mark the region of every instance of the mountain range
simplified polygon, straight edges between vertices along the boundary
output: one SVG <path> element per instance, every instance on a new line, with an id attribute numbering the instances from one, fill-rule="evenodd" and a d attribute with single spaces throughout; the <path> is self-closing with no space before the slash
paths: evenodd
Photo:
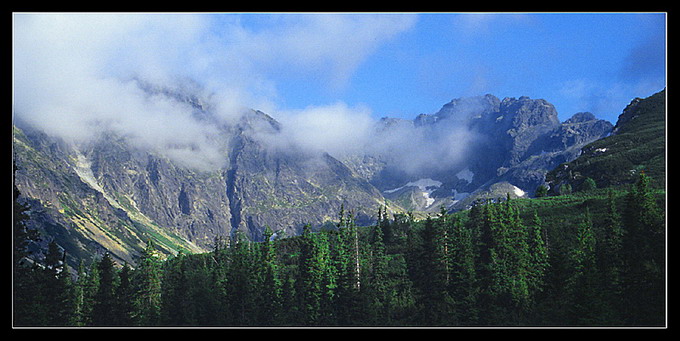
<path id="1" fill-rule="evenodd" d="M 51 135 L 17 118 L 13 130 L 13 148 L 16 167 L 15 184 L 30 209 L 31 223 L 67 251 L 69 260 L 85 259 L 108 251 L 119 261 L 133 262 L 150 238 L 163 253 L 202 252 L 212 249 L 216 239 L 242 233 L 253 241 L 262 240 L 266 227 L 275 232 L 274 238 L 299 235 L 307 223 L 314 228 L 334 228 L 341 208 L 352 211 L 358 224 L 373 224 L 380 205 L 386 205 L 391 213 L 410 211 L 422 215 L 439 211 L 442 206 L 449 211 L 464 210 L 477 199 L 506 197 L 532 197 L 539 185 L 556 186 L 555 177 L 546 180 L 546 174 L 559 166 L 577 160 L 586 146 L 618 132 L 614 125 L 587 112 L 577 113 L 563 122 L 559 120 L 554 106 L 545 100 L 526 97 L 500 99 L 492 95 L 453 99 L 436 113 L 418 115 L 413 120 L 382 118 L 375 123 L 375 140 L 390 147 L 338 155 L 307 150 L 291 145 L 279 148 L 265 141 L 282 133 L 282 123 L 259 110 L 247 110 L 237 120 L 218 124 L 212 143 L 217 144 L 226 162 L 216 169 L 197 169 L 182 163 L 165 153 L 138 145 L 129 136 L 108 132 L 88 141 L 76 143 Z M 191 105 L 198 119 L 210 120 L 209 98 L 156 87 L 147 90 Z M 399 152 L 414 135 L 430 142 L 406 153 Z"/>

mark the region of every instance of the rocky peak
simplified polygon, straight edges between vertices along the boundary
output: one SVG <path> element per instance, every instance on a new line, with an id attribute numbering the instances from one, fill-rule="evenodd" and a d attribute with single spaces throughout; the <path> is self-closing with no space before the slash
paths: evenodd
<path id="1" fill-rule="evenodd" d="M 574 123 L 579 123 L 586 122 L 594 120 L 596 120 L 596 118 L 592 113 L 588 112 L 580 112 L 575 114 L 570 118 L 563 122 L 569 124 Z"/>
<path id="2" fill-rule="evenodd" d="M 440 119 L 448 119 L 458 121 L 463 121 L 472 118 L 477 118 L 490 113 L 494 113 L 499 111 L 500 101 L 497 97 L 489 94 L 482 96 L 468 97 L 455 99 L 443 106 L 435 115 Z"/>
<path id="3" fill-rule="evenodd" d="M 499 109 L 500 114 L 504 116 L 504 120 L 508 120 L 512 119 L 512 128 L 518 128 L 542 126 L 548 128 L 553 127 L 560 124 L 556 110 L 552 104 L 542 99 L 531 99 L 527 96 L 522 96 L 518 99 L 506 97 L 501 101 Z"/>

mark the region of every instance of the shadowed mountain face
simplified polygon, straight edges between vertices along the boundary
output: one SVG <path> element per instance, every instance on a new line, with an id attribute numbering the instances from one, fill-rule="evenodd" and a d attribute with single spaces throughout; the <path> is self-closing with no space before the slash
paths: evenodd
<path id="1" fill-rule="evenodd" d="M 279 150 L 258 141 L 253 132 L 256 125 L 259 132 L 265 127 L 274 135 L 279 128 L 278 123 L 262 112 L 250 111 L 232 126 L 223 126 L 218 141 L 226 161 L 223 168 L 208 171 L 189 168 L 153 151 L 134 146 L 128 139 L 109 133 L 86 143 L 69 143 L 28 127 L 14 127 L 14 150 L 17 167 L 16 184 L 22 195 L 31 205 L 35 224 L 55 238 L 76 258 L 109 250 L 119 259 L 132 262 L 149 238 L 154 239 L 162 250 L 169 254 L 180 250 L 199 252 L 211 249 L 216 237 L 225 238 L 239 231 L 252 240 L 262 240 L 264 230 L 268 225 L 279 236 L 299 234 L 306 223 L 316 226 L 336 219 L 342 205 L 354 211 L 358 222 L 369 223 L 383 200 L 381 193 L 365 180 L 357 177 L 342 163 L 325 153 L 311 154 L 293 150 Z"/>
<path id="2" fill-rule="evenodd" d="M 291 144 L 281 137 L 282 124 L 261 111 L 248 110 L 236 119 L 222 120 L 215 117 L 210 102 L 199 96 L 147 85 L 146 92 L 191 107 L 193 121 L 205 125 L 206 137 L 202 140 L 149 143 L 149 139 L 107 130 L 95 138 L 74 142 L 51 136 L 19 120 L 14 127 L 14 153 L 17 166 L 16 183 L 24 199 L 31 205 L 32 223 L 59 242 L 74 260 L 107 250 L 120 260 L 131 262 L 150 238 L 168 255 L 179 251 L 200 252 L 212 249 L 215 239 L 234 235 L 238 230 L 252 240 L 262 240 L 265 227 L 271 227 L 277 237 L 298 235 L 306 223 L 318 228 L 337 220 L 341 206 L 354 212 L 358 224 L 373 224 L 378 206 L 388 201 L 390 211 L 438 211 L 442 205 L 451 210 L 464 209 L 477 196 L 530 196 L 552 168 L 577 157 L 584 145 L 610 134 L 613 125 L 588 113 L 579 113 L 560 124 L 554 106 L 544 100 L 525 97 L 499 99 L 491 95 L 452 100 L 433 115 L 422 114 L 411 120 L 385 118 L 376 122 L 375 137 L 381 148 L 337 157 Z M 199 160 L 207 145 L 210 150 L 210 163 Z M 211 167 L 194 167 L 207 164 Z"/>
<path id="3" fill-rule="evenodd" d="M 613 186 L 636 182 L 640 172 L 645 172 L 652 179 L 654 186 L 665 187 L 665 176 L 666 160 L 665 156 L 666 134 L 666 91 L 663 90 L 646 98 L 636 98 L 627 106 L 619 116 L 611 135 L 593 142 L 582 148 L 582 154 L 577 158 L 556 167 L 546 175 L 546 182 L 550 184 L 550 189 L 558 194 L 560 186 L 569 185 L 573 188 L 578 188 L 588 178 L 593 179 L 598 186 L 602 187 Z"/>
<path id="4" fill-rule="evenodd" d="M 444 105 L 440 111 L 432 115 L 421 114 L 412 121 L 402 121 L 383 118 L 381 131 L 389 131 L 400 125 L 411 125 L 418 129 L 425 131 L 425 135 L 437 136 L 454 129 L 463 130 L 467 138 L 465 150 L 456 163 L 444 168 L 433 166 L 415 173 L 408 173 L 401 170 L 400 166 L 384 162 L 381 168 L 376 166 L 375 160 L 381 160 L 380 156 L 364 159 L 363 167 L 374 169 L 366 178 L 383 192 L 385 196 L 406 208 L 434 212 L 443 205 L 452 210 L 465 209 L 475 198 L 491 196 L 504 197 L 509 191 L 512 196 L 531 196 L 538 186 L 544 183 L 546 173 L 561 163 L 571 161 L 579 155 L 582 147 L 611 133 L 612 124 L 607 121 L 597 119 L 590 113 L 578 113 L 561 123 L 553 105 L 542 99 L 531 99 L 527 97 L 499 99 L 491 95 L 456 99 Z M 452 149 L 459 148 L 460 139 L 455 138 L 441 139 Z M 430 186 L 418 186 L 413 184 L 429 181 Z M 492 190 L 502 188 L 503 193 Z"/>

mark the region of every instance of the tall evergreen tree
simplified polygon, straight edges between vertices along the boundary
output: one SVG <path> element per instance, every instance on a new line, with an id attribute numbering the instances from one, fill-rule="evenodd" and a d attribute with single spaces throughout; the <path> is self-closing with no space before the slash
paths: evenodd
<path id="1" fill-rule="evenodd" d="M 529 228 L 528 243 L 528 249 L 530 258 L 528 280 L 529 289 L 532 297 L 543 290 L 545 278 L 547 272 L 550 265 L 549 258 L 549 251 L 546 244 L 546 235 L 544 230 L 543 223 L 536 211 L 534 211 L 531 224 Z"/>
<path id="2" fill-rule="evenodd" d="M 237 232 L 230 244 L 229 251 L 230 260 L 226 276 L 226 292 L 228 304 L 228 314 L 230 324 L 241 326 L 250 324 L 256 316 L 256 272 L 252 245 L 241 232 Z"/>
<path id="3" fill-rule="evenodd" d="M 423 267 L 420 278 L 416 279 L 421 291 L 422 296 L 421 301 L 423 305 L 420 318 L 422 323 L 433 325 L 445 325 L 450 323 L 455 320 L 452 300 L 447 290 L 449 277 L 448 242 L 448 237 L 445 231 L 445 222 L 442 216 L 436 221 L 429 216 L 425 221 L 422 232 L 422 250 L 420 255 Z"/>
<path id="4" fill-rule="evenodd" d="M 51 326 L 67 326 L 71 324 L 74 305 L 74 296 L 72 283 L 66 262 L 66 253 L 62 252 L 56 242 L 53 239 L 48 246 L 48 250 L 45 259 L 45 265 L 41 279 L 44 292 L 44 299 L 43 303 L 47 311 L 46 322 L 45 324 Z"/>
<path id="5" fill-rule="evenodd" d="M 153 241 L 150 238 L 146 247 L 143 251 L 136 270 L 134 280 L 136 290 L 136 294 L 134 319 L 136 324 L 142 326 L 154 326 L 159 324 L 160 320 L 161 298 L 161 285 L 162 279 L 161 262 Z"/>
<path id="6" fill-rule="evenodd" d="M 113 312 L 114 317 L 113 320 L 114 325 L 119 326 L 132 326 L 133 324 L 132 316 L 134 309 L 134 290 L 131 278 L 133 270 L 127 262 L 125 262 L 119 273 L 119 281 L 118 285 L 115 289 L 115 298 Z"/>
<path id="7" fill-rule="evenodd" d="M 475 262 L 476 252 L 474 235 L 470 224 L 464 224 L 461 218 L 452 218 L 449 224 L 449 228 L 451 239 L 451 247 L 450 256 L 451 272 L 448 290 L 452 298 L 459 316 L 460 323 L 466 325 L 475 325 L 478 321 L 478 288 L 476 268 Z"/>
<path id="8" fill-rule="evenodd" d="M 620 311 L 624 309 L 621 305 L 622 293 L 622 276 L 623 268 L 622 248 L 623 232 L 620 213 L 618 211 L 616 204 L 613 190 L 609 190 L 608 195 L 606 215 L 602 227 L 602 239 L 597 245 L 597 265 L 600 270 L 601 284 L 602 292 L 605 297 L 605 301 L 608 307 L 608 320 L 621 323 Z"/>
<path id="9" fill-rule="evenodd" d="M 162 293 L 161 315 L 162 325 L 177 326 L 191 325 L 195 324 L 193 300 L 190 289 L 191 284 L 189 276 L 188 262 L 184 253 L 180 251 L 175 257 L 165 262 L 163 269 L 163 277 L 161 289 Z"/>
<path id="10" fill-rule="evenodd" d="M 92 324 L 95 326 L 110 326 L 115 324 L 115 316 L 114 314 L 116 302 L 115 291 L 117 276 L 116 270 L 114 267 L 114 262 L 109 253 L 107 252 L 98 263 L 99 283 L 98 289 L 94 298 L 94 304 L 92 310 Z"/>
<path id="11" fill-rule="evenodd" d="M 583 221 L 577 226 L 576 244 L 571 253 L 572 273 L 566 285 L 566 289 L 570 299 L 568 310 L 570 324 L 578 325 L 597 326 L 601 325 L 603 322 L 601 294 L 598 285 L 598 271 L 596 261 L 596 240 L 593 231 L 593 225 L 589 211 L 587 208 Z"/>
<path id="12" fill-rule="evenodd" d="M 262 244 L 262 262 L 263 266 L 262 283 L 260 290 L 262 299 L 261 306 L 262 307 L 260 316 L 258 319 L 262 325 L 278 325 L 282 323 L 282 291 L 283 285 L 280 272 L 280 266 L 274 242 L 271 240 L 273 233 L 267 225 L 264 234 L 264 241 Z"/>
<path id="13" fill-rule="evenodd" d="M 93 260 L 88 270 L 82 278 L 82 282 L 79 277 L 79 284 L 82 288 L 82 295 L 81 318 L 80 323 L 85 326 L 93 326 L 93 308 L 95 304 L 95 298 L 99 288 L 100 278 L 98 264 L 97 260 Z"/>
<path id="14" fill-rule="evenodd" d="M 327 325 L 331 323 L 334 316 L 332 303 L 336 285 L 335 269 L 331 267 L 328 239 L 325 233 L 312 233 L 310 225 L 306 225 L 304 229 L 300 254 L 300 271 L 298 288 L 295 289 L 300 298 L 300 310 L 304 319 L 303 324 L 310 326 Z"/>
<path id="15" fill-rule="evenodd" d="M 652 190 L 650 186 L 650 179 L 645 173 L 641 172 L 636 183 L 631 189 L 626 198 L 626 205 L 622 218 L 624 233 L 622 244 L 624 252 L 624 261 L 623 288 L 627 322 L 634 325 L 660 325 L 664 324 L 665 306 L 665 234 L 663 213 L 657 204 Z"/>
<path id="16" fill-rule="evenodd" d="M 370 228 L 370 238 L 369 242 L 370 248 L 369 254 L 370 274 L 367 278 L 366 288 L 365 292 L 370 302 L 368 302 L 370 319 L 375 323 L 390 324 L 391 308 L 391 303 L 389 298 L 388 277 L 388 258 L 386 254 L 385 244 L 383 242 L 386 230 L 389 229 L 389 222 L 385 212 L 379 212 L 379 218 L 377 224 Z"/>

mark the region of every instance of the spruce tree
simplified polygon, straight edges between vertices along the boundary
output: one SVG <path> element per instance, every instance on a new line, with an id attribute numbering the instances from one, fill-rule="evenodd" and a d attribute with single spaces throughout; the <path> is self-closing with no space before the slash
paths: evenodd
<path id="1" fill-rule="evenodd" d="M 135 308 L 134 319 L 136 324 L 140 326 L 157 326 L 160 322 L 161 296 L 161 285 L 162 279 L 161 262 L 153 241 L 149 239 L 145 248 L 139 260 L 134 279 L 136 290 Z"/>
<path id="2" fill-rule="evenodd" d="M 361 301 L 361 270 L 358 246 L 358 231 L 351 214 L 344 215 L 344 209 L 341 208 L 336 244 L 332 251 L 333 265 L 337 273 L 335 296 L 335 309 L 338 324 L 344 326 L 352 326 L 358 324 L 362 319 L 366 318 Z"/>
<path id="3" fill-rule="evenodd" d="M 420 322 L 426 325 L 444 325 L 452 323 L 455 319 L 455 313 L 453 309 L 453 302 L 447 290 L 449 277 L 448 237 L 445 228 L 445 217 L 443 215 L 436 221 L 429 216 L 425 221 L 422 232 L 422 251 L 420 256 L 423 267 L 420 278 L 415 280 L 421 289 L 423 308 L 421 312 Z"/>
<path id="4" fill-rule="evenodd" d="M 82 286 L 82 296 L 81 319 L 81 323 L 85 326 L 93 326 L 93 321 L 92 316 L 95 303 L 95 297 L 99 289 L 100 278 L 98 264 L 97 260 L 93 260 L 86 274 L 83 278 L 83 281 L 78 284 Z"/>
<path id="5" fill-rule="evenodd" d="M 98 263 L 99 285 L 96 293 L 94 297 L 94 304 L 92 308 L 92 325 L 97 326 L 110 326 L 115 324 L 115 314 L 114 316 L 116 302 L 115 291 L 117 276 L 116 270 L 114 267 L 114 262 L 109 253 L 107 252 Z"/>
<path id="6" fill-rule="evenodd" d="M 464 325 L 475 325 L 478 321 L 478 296 L 477 277 L 475 260 L 476 256 L 476 252 L 474 235 L 470 224 L 464 224 L 461 218 L 453 218 L 449 224 L 449 228 L 451 239 L 451 249 L 450 256 L 451 272 L 448 290 L 455 304 L 456 310 L 459 315 L 460 323 Z"/>
<path id="7" fill-rule="evenodd" d="M 576 244 L 572 250 L 570 255 L 572 266 L 572 273 L 566 284 L 566 290 L 570 299 L 568 309 L 569 324 L 576 325 L 595 326 L 599 326 L 603 324 L 603 308 L 601 293 L 598 286 L 598 271 L 596 261 L 596 240 L 593 231 L 593 225 L 590 214 L 587 208 L 583 220 L 577 227 Z"/>
<path id="8" fill-rule="evenodd" d="M 597 265 L 600 270 L 601 276 L 601 290 L 605 298 L 609 315 L 608 320 L 617 323 L 621 323 L 620 311 L 624 308 L 621 305 L 622 291 L 623 253 L 622 244 L 623 236 L 623 232 L 620 213 L 618 211 L 613 190 L 609 190 L 608 195 L 606 215 L 602 227 L 602 239 L 597 246 Z"/>
<path id="9" fill-rule="evenodd" d="M 665 230 L 663 213 L 657 204 L 652 190 L 650 186 L 650 179 L 645 173 L 641 172 L 636 183 L 631 189 L 626 198 L 626 206 L 622 216 L 624 231 L 623 241 L 624 259 L 623 288 L 627 323 L 634 325 L 660 325 L 664 324 L 665 308 Z"/>
<path id="10" fill-rule="evenodd" d="M 243 326 L 248 325 L 254 321 L 256 308 L 255 278 L 256 274 L 253 254 L 252 245 L 241 232 L 237 232 L 229 246 L 229 254 L 230 260 L 226 274 L 226 292 L 228 304 L 228 320 L 230 325 Z"/>
<path id="11" fill-rule="evenodd" d="M 534 211 L 532 221 L 529 228 L 528 243 L 529 243 L 528 248 L 530 258 L 528 280 L 529 289 L 532 296 L 534 296 L 543 290 L 545 278 L 547 272 L 550 265 L 549 258 L 549 251 L 546 244 L 546 235 L 544 230 L 543 223 L 536 211 Z"/>
<path id="12" fill-rule="evenodd" d="M 46 311 L 46 319 L 45 324 L 51 326 L 67 326 L 71 324 L 74 307 L 74 295 L 72 283 L 66 262 L 66 253 L 61 251 L 55 240 L 52 240 L 48 246 L 48 250 L 45 259 L 45 267 L 42 271 L 41 281 L 44 292 L 43 298 Z"/>
<path id="13" fill-rule="evenodd" d="M 132 326 L 133 324 L 132 316 L 134 309 L 134 290 L 131 278 L 133 270 L 127 262 L 125 262 L 119 273 L 119 281 L 118 285 L 115 289 L 115 298 L 113 312 L 114 317 L 113 320 L 114 325 L 119 326 Z"/>
<path id="14" fill-rule="evenodd" d="M 174 326 L 178 326 L 191 325 L 195 324 L 193 299 L 190 295 L 191 293 L 190 288 L 191 284 L 189 276 L 188 262 L 184 253 L 181 251 L 173 258 L 164 262 L 163 272 L 162 289 L 161 319 L 163 325 Z"/>
<path id="15" fill-rule="evenodd" d="M 277 325 L 281 324 L 283 312 L 282 309 L 282 289 L 283 285 L 280 272 L 280 265 L 277 254 L 275 244 L 271 239 L 273 234 L 268 225 L 264 233 L 264 241 L 262 244 L 262 258 L 261 262 L 263 265 L 262 284 L 259 289 L 262 299 L 262 303 L 261 315 L 258 319 L 262 325 Z"/>
<path id="16" fill-rule="evenodd" d="M 371 324 L 390 324 L 391 308 L 391 304 L 389 296 L 388 277 L 388 257 L 385 252 L 385 245 L 383 241 L 384 233 L 384 228 L 389 224 L 385 213 L 381 212 L 382 206 L 379 210 L 379 218 L 376 225 L 369 227 L 369 245 L 368 276 L 366 276 L 366 281 L 365 290 L 363 290 L 364 295 L 368 301 L 367 303 L 368 315 L 366 323 Z"/>

